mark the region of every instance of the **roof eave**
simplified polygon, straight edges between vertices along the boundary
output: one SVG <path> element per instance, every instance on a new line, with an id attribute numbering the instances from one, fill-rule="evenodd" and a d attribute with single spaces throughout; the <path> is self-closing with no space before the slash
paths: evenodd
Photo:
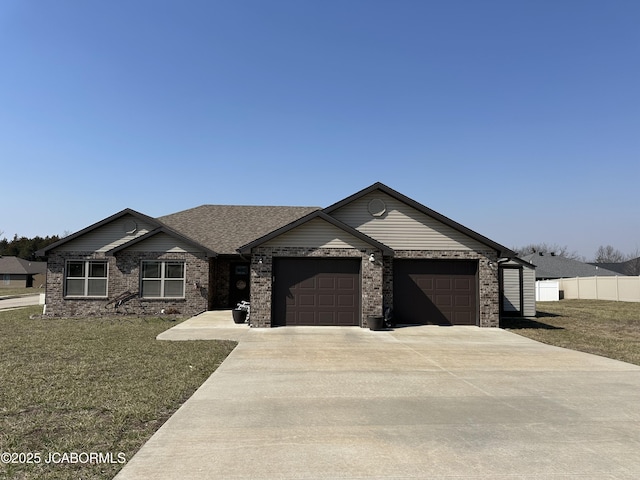
<path id="1" fill-rule="evenodd" d="M 156 219 L 143 214 L 129 208 L 127 208 L 121 211 L 68 236 L 67 236 L 56 242 L 35 252 L 37 256 L 46 256 L 47 252 L 55 249 L 64 244 L 111 222 L 128 214 L 150 223 L 151 224 L 158 227 L 164 225 Z"/>
<path id="2" fill-rule="evenodd" d="M 237 251 L 241 254 L 250 254 L 252 249 L 287 232 L 296 228 L 316 218 L 324 220 L 351 235 L 381 250 L 384 255 L 393 256 L 394 252 L 391 248 L 334 218 L 328 215 L 321 210 L 316 210 L 293 222 L 271 232 L 253 241 L 238 248 Z"/>

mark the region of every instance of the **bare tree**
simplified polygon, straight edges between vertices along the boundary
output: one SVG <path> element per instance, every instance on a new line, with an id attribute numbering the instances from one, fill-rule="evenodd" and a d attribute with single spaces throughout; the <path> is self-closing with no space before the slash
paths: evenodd
<path id="1" fill-rule="evenodd" d="M 518 247 L 511 249 L 514 251 L 520 256 L 528 255 L 528 254 L 541 252 L 546 253 L 553 253 L 557 256 L 580 261 L 584 261 L 584 257 L 578 254 L 577 252 L 569 250 L 568 246 L 560 246 L 556 244 L 549 244 L 542 242 L 543 243 L 531 244 L 522 247 Z"/>
<path id="2" fill-rule="evenodd" d="M 605 246 L 601 246 L 597 249 L 594 261 L 596 263 L 619 263 L 623 262 L 629 258 L 629 257 L 624 254 L 610 245 Z"/>
<path id="3" fill-rule="evenodd" d="M 626 265 L 625 273 L 629 275 L 633 275 L 635 276 L 640 275 L 640 249 L 636 248 L 635 251 L 628 255 Z"/>

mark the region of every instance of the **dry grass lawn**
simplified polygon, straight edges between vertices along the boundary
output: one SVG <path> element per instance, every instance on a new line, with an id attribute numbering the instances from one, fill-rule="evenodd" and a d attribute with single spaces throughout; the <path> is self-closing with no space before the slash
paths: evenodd
<path id="1" fill-rule="evenodd" d="M 154 337 L 176 324 L 166 318 L 115 317 L 98 319 L 42 319 L 29 317 L 40 312 L 41 306 L 0 312 L 0 452 L 38 453 L 43 457 L 40 463 L 0 464 L 0 478 L 23 479 L 111 479 L 123 465 L 116 463 L 83 464 L 79 463 L 45 464 L 44 459 L 49 453 L 94 452 L 116 455 L 122 451 L 127 461 L 160 426 L 206 379 L 234 348 L 235 342 L 159 342 Z M 538 318 L 505 320 L 502 327 L 541 342 L 600 355 L 640 365 L 640 303 L 575 300 L 565 300 L 558 302 L 538 302 Z"/>
<path id="2" fill-rule="evenodd" d="M 630 363 L 640 365 L 640 303 L 588 300 L 563 300 L 558 302 L 537 302 L 538 314 L 536 320 L 520 319 L 507 319 L 502 322 L 501 326 L 522 335 L 544 343 L 608 357 Z"/>
<path id="3" fill-rule="evenodd" d="M 40 454 L 40 462 L 32 455 L 32 463 L 24 463 L 28 458 L 23 456 L 17 463 L 0 462 L 0 479 L 111 479 L 123 465 L 118 462 L 122 453 L 127 462 L 145 442 L 215 370 L 237 344 L 228 341 L 164 342 L 155 340 L 156 336 L 177 323 L 167 318 L 116 317 L 95 319 L 53 319 L 29 318 L 42 310 L 37 306 L 16 310 L 0 312 L 0 452 Z M 52 453 L 91 453 L 112 454 L 114 462 L 89 463 L 73 462 L 46 464 L 45 459 Z"/>

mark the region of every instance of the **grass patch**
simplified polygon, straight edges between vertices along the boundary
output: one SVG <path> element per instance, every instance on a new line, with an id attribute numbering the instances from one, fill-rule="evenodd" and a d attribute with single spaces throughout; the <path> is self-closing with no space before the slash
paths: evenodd
<path id="1" fill-rule="evenodd" d="M 124 453 L 127 462 L 144 443 L 210 375 L 234 348 L 237 343 L 229 341 L 164 342 L 155 340 L 156 335 L 177 324 L 165 318 L 118 317 L 95 319 L 30 319 L 30 315 L 40 314 L 41 306 L 0 312 L 0 452 L 41 452 L 43 462 L 39 464 L 0 464 L 0 478 L 25 479 L 111 479 L 124 465 L 116 463 L 84 464 L 45 464 L 44 458 L 53 452 L 75 452 Z"/>
<path id="2" fill-rule="evenodd" d="M 501 322 L 502 327 L 524 336 L 544 343 L 603 356 L 637 365 L 640 365 L 640 303 L 590 300 L 563 300 L 558 302 L 537 302 L 538 314 L 536 320 L 522 319 L 506 319 Z"/>

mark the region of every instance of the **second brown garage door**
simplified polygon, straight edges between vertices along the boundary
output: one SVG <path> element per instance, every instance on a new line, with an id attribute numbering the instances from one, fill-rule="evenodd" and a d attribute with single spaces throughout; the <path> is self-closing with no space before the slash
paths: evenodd
<path id="1" fill-rule="evenodd" d="M 272 304 L 273 308 L 272 324 L 276 326 L 289 325 L 341 325 L 356 326 L 360 324 L 360 259 L 341 259 L 275 258 L 273 268 L 274 276 Z"/>
<path id="2" fill-rule="evenodd" d="M 394 318 L 397 323 L 451 325 L 476 325 L 478 315 L 477 292 L 477 262 L 460 260 L 408 260 L 400 259 L 393 262 L 393 272 Z"/>

